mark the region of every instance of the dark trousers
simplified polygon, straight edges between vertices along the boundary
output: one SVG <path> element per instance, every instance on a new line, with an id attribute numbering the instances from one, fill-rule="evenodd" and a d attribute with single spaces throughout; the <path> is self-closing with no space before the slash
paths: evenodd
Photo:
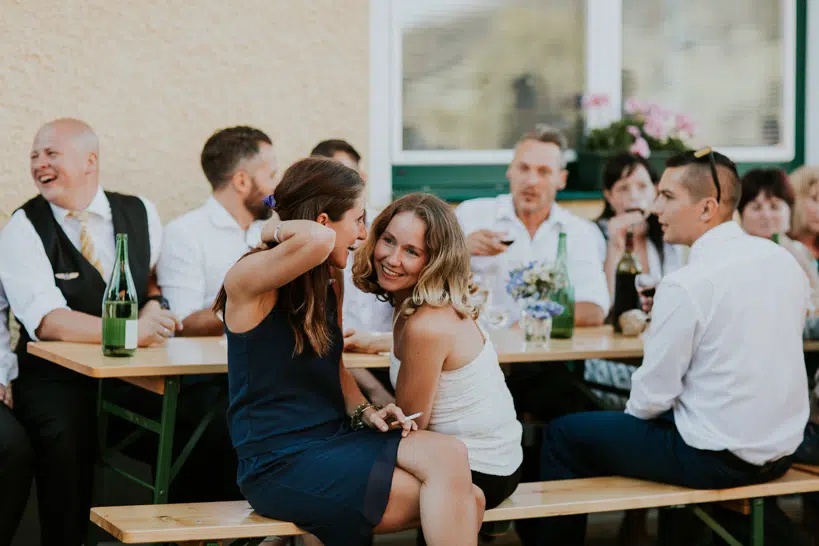
<path id="1" fill-rule="evenodd" d="M 700 450 L 687 445 L 679 434 L 670 412 L 652 420 L 644 420 L 619 412 L 592 412 L 571 415 L 552 421 L 545 429 L 541 457 L 541 479 L 545 481 L 599 476 L 618 475 L 700 489 L 730 488 L 766 482 L 782 476 L 791 465 L 790 456 L 760 467 L 743 461 L 729 452 Z M 539 523 L 537 545 L 580 545 L 584 544 L 586 515 L 542 519 Z"/>
<path id="2" fill-rule="evenodd" d="M 11 543 L 27 503 L 34 472 L 34 454 L 25 431 L 8 407 L 0 402 L 0 546 L 5 546 Z"/>
<path id="3" fill-rule="evenodd" d="M 96 381 L 50 364 L 34 363 L 31 367 L 27 361 L 21 368 L 21 376 L 14 382 L 15 412 L 28 435 L 33 450 L 42 543 L 66 546 L 78 546 L 83 543 L 87 533 L 91 500 L 93 471 L 96 460 Z"/>

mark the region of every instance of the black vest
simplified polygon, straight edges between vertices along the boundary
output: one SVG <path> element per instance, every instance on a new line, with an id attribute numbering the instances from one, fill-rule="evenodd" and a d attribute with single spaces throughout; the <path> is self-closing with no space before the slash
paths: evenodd
<path id="1" fill-rule="evenodd" d="M 55 275 L 61 273 L 79 273 L 75 278 L 55 278 L 56 285 L 66 299 L 67 306 L 72 310 L 99 317 L 102 313 L 102 303 L 107 282 L 70 241 L 56 220 L 47 200 L 40 196 L 36 196 L 21 207 L 40 238 Z M 150 273 L 150 242 L 147 213 L 141 198 L 117 193 L 105 192 L 111 209 L 114 234 L 125 232 L 128 236 L 128 247 L 129 265 L 135 285 L 140 308 L 145 304 Z M 37 361 L 45 362 L 38 358 L 27 354 L 26 345 L 31 339 L 25 328 L 21 324 L 19 341 L 16 347 L 21 375 Z"/>

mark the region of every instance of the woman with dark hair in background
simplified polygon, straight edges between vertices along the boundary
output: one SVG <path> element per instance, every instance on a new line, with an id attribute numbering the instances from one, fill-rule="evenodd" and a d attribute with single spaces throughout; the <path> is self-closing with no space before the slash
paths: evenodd
<path id="1" fill-rule="evenodd" d="M 605 200 L 605 208 L 596 221 L 608 243 L 605 260 L 605 269 L 612 299 L 614 292 L 614 273 L 625 248 L 626 233 L 630 227 L 634 234 L 634 250 L 643 268 L 643 272 L 658 278 L 682 266 L 684 260 L 681 246 L 664 244 L 662 229 L 655 216 L 644 217 L 657 195 L 656 185 L 658 178 L 645 158 L 636 154 L 622 153 L 611 158 L 606 164 L 603 174 L 603 193 Z"/>

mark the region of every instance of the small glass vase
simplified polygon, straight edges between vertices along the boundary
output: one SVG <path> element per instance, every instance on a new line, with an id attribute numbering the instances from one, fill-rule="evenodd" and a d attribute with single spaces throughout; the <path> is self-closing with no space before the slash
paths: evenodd
<path id="1" fill-rule="evenodd" d="M 538 318 L 523 310 L 521 317 L 521 326 L 523 330 L 526 348 L 547 348 L 551 337 L 552 325 L 552 318 Z"/>

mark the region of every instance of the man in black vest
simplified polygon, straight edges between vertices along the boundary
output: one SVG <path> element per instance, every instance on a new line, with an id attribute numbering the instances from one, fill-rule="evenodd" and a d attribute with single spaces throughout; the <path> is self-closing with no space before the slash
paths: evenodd
<path id="1" fill-rule="evenodd" d="M 129 262 L 141 306 L 138 327 L 138 344 L 142 347 L 163 343 L 179 326 L 174 315 L 165 309 L 152 273 L 161 245 L 161 223 L 155 206 L 143 198 L 103 191 L 98 182 L 99 153 L 97 136 L 86 123 L 72 119 L 60 119 L 44 125 L 35 136 L 30 156 L 32 177 L 40 194 L 15 212 L 0 236 L 0 274 L 14 315 L 21 322 L 21 336 L 16 350 L 19 362 L 19 376 L 14 385 L 14 412 L 27 432 L 36 455 L 35 472 L 37 486 L 42 543 L 79 546 L 86 535 L 91 497 L 93 468 L 96 458 L 96 381 L 26 353 L 26 343 L 33 339 L 101 343 L 101 302 L 114 260 L 115 233 L 127 233 L 129 241 Z"/>

